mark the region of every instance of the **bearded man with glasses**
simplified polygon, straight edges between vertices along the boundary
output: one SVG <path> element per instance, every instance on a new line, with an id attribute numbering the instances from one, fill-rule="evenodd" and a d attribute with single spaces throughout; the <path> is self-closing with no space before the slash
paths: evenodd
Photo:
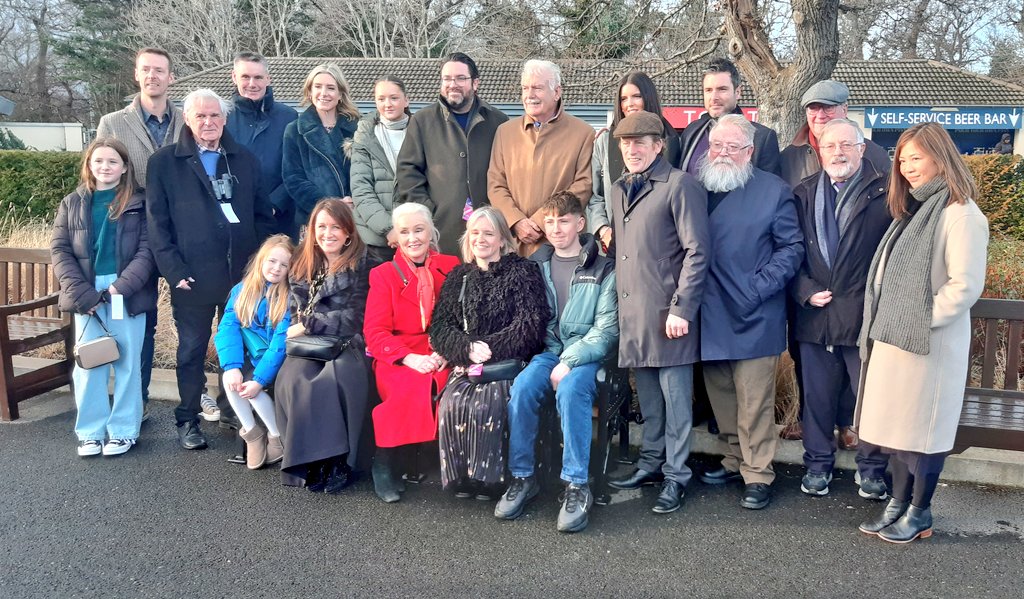
<path id="1" fill-rule="evenodd" d="M 440 88 L 438 102 L 418 111 L 410 118 L 404 142 L 398 155 L 396 169 L 397 203 L 418 202 L 431 209 L 435 226 L 440 235 L 440 250 L 443 254 L 461 255 L 459 240 L 465 229 L 465 222 L 474 209 L 489 204 L 487 178 L 493 140 L 498 126 L 508 120 L 507 116 L 481 99 L 477 94 L 481 79 L 476 63 L 468 55 L 457 52 L 446 57 L 442 63 L 439 80 Z"/>

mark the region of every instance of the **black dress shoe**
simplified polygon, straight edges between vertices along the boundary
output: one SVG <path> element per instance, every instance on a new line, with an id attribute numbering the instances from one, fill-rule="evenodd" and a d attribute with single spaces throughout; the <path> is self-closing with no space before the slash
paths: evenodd
<path id="1" fill-rule="evenodd" d="M 633 490 L 645 486 L 658 484 L 664 481 L 664 476 L 661 472 L 656 473 L 648 472 L 639 468 L 637 468 L 632 475 L 625 479 L 609 481 L 608 485 L 614 488 L 622 490 Z"/>
<path id="2" fill-rule="evenodd" d="M 673 512 L 680 508 L 682 500 L 685 495 L 685 490 L 683 486 L 676 481 L 666 480 L 662 483 L 662 488 L 655 505 L 652 509 L 653 512 L 659 514 L 665 514 Z"/>
<path id="3" fill-rule="evenodd" d="M 180 444 L 184 449 L 193 450 L 205 449 L 207 446 L 207 441 L 199 429 L 199 425 L 195 422 L 190 422 L 177 425 L 177 432 Z"/>
<path id="4" fill-rule="evenodd" d="M 885 541 L 902 544 L 911 542 L 919 538 L 929 538 L 932 534 L 932 516 L 929 508 L 921 509 L 911 504 L 904 514 L 892 524 L 880 530 L 877 535 Z"/>
<path id="5" fill-rule="evenodd" d="M 740 472 L 729 471 L 720 465 L 718 468 L 701 472 L 698 476 L 703 483 L 713 485 L 719 485 L 743 480 Z"/>
<path id="6" fill-rule="evenodd" d="M 328 494 L 337 494 L 355 482 L 355 475 L 344 461 L 340 461 L 331 468 L 324 487 L 324 492 Z"/>
<path id="7" fill-rule="evenodd" d="M 867 534 L 876 535 L 883 529 L 896 522 L 906 512 L 909 505 L 909 501 L 901 501 L 892 497 L 880 515 L 870 520 L 864 522 L 859 526 L 859 530 Z"/>
<path id="8" fill-rule="evenodd" d="M 317 461 L 307 465 L 307 473 L 305 478 L 307 491 L 318 493 L 323 491 L 327 483 L 327 471 L 324 470 L 329 467 L 327 463 L 323 461 Z"/>
<path id="9" fill-rule="evenodd" d="M 746 485 L 743 496 L 740 503 L 741 507 L 756 510 L 762 509 L 768 505 L 770 501 L 770 488 L 768 484 L 764 483 L 752 483 Z"/>

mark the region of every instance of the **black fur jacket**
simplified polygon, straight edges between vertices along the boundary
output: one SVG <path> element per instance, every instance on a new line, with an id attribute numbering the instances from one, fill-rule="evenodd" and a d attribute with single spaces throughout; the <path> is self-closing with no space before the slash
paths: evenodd
<path id="1" fill-rule="evenodd" d="M 432 348 L 455 366 L 470 366 L 469 349 L 471 342 L 480 341 L 486 342 L 492 353 L 491 362 L 514 358 L 527 360 L 542 350 L 547 324 L 551 314 L 547 299 L 545 283 L 537 263 L 510 253 L 491 265 L 488 270 L 482 270 L 474 264 L 464 264 L 457 267 L 447 276 L 434 310 L 429 332 Z M 460 294 L 464 296 L 465 317 L 468 322 L 468 333 L 463 330 L 463 306 L 460 302 Z"/>

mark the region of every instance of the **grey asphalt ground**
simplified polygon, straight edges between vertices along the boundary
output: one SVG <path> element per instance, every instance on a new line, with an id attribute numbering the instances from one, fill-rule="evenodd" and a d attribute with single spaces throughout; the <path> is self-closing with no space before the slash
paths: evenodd
<path id="1" fill-rule="evenodd" d="M 881 507 L 857 498 L 851 472 L 838 472 L 829 497 L 811 499 L 799 493 L 800 468 L 780 467 L 772 505 L 758 513 L 739 508 L 739 486 L 716 488 L 692 482 L 682 511 L 662 517 L 650 512 L 656 489 L 617 494 L 611 506 L 595 508 L 588 530 L 572 536 L 555 532 L 557 487 L 550 485 L 518 522 L 495 521 L 492 503 L 457 499 L 442 492 L 435 472 L 425 484 L 409 489 L 399 504 L 380 503 L 366 479 L 337 497 L 280 486 L 276 470 L 252 472 L 226 462 L 233 437 L 204 422 L 212 448 L 189 453 L 176 447 L 171 403 L 157 402 L 138 446 L 121 458 L 78 458 L 74 450 L 73 411 L 67 398 L 35 419 L 0 426 L 0 598 L 48 597 L 546 597 L 558 595 L 580 597 L 1024 597 L 1024 491 L 963 485 L 942 486 L 935 498 L 936 536 L 907 546 L 895 546 L 857 532 L 856 525 Z"/>

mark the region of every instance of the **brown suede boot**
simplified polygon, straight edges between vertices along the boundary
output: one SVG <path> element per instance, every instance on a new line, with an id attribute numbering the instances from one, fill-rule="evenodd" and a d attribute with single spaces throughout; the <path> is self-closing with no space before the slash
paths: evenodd
<path id="1" fill-rule="evenodd" d="M 248 430 L 239 429 L 239 434 L 246 444 L 247 468 L 253 470 L 261 468 L 266 462 L 267 458 L 267 436 L 263 429 L 257 425 Z"/>
<path id="2" fill-rule="evenodd" d="M 273 436 L 268 433 L 267 440 L 266 465 L 272 465 L 278 463 L 283 459 L 283 445 L 280 436 Z"/>

